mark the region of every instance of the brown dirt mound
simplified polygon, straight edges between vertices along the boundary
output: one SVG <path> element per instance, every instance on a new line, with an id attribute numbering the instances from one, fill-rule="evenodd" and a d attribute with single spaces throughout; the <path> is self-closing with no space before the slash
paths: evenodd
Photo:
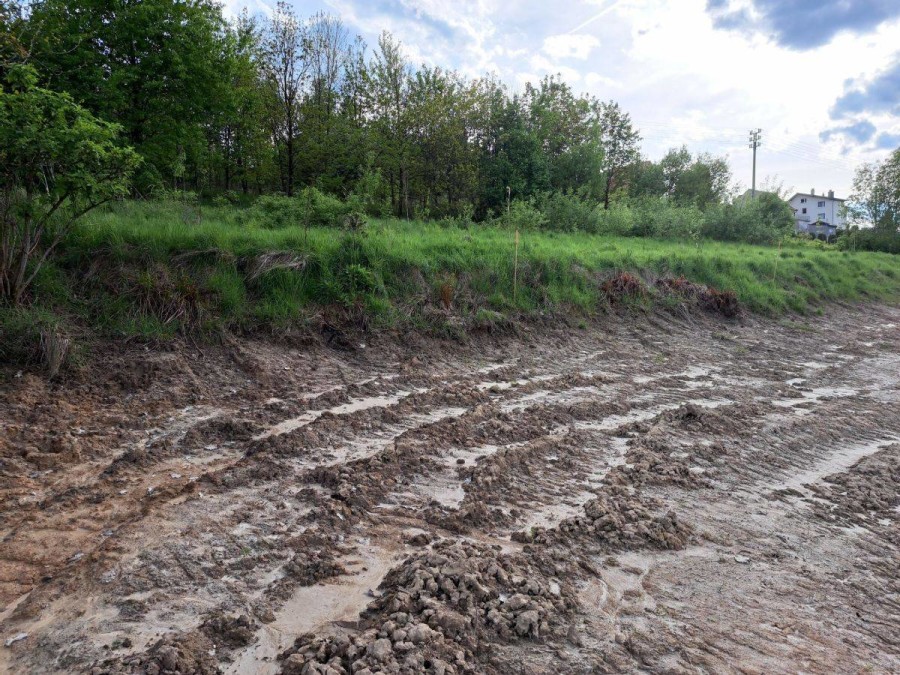
<path id="1" fill-rule="evenodd" d="M 371 604 L 363 615 L 363 632 L 352 637 L 317 637 L 309 634 L 298 639 L 293 648 L 281 655 L 284 674 L 367 672 L 402 673 L 457 673 L 483 671 L 478 663 L 479 653 L 491 654 L 486 644 L 495 641 L 540 640 L 551 635 L 561 638 L 567 634 L 565 619 L 576 606 L 574 590 L 567 581 L 547 579 L 538 567 L 523 555 L 501 555 L 495 548 L 466 542 L 440 541 L 433 548 L 414 555 L 387 575 L 379 588 L 383 595 Z"/>
<path id="2" fill-rule="evenodd" d="M 167 636 L 158 641 L 144 653 L 124 658 L 109 659 L 91 668 L 92 675 L 122 675 L 126 674 L 155 675 L 218 675 L 221 671 L 218 666 L 218 661 L 215 655 L 215 645 L 211 639 L 199 631 L 193 631 L 176 636 Z"/>
<path id="3" fill-rule="evenodd" d="M 516 533 L 513 538 L 519 541 L 531 542 L 545 545 L 574 540 L 589 541 L 596 545 L 597 550 L 607 552 L 644 549 L 675 550 L 684 548 L 693 533 L 693 528 L 679 520 L 674 511 L 661 512 L 662 503 L 658 500 L 644 497 L 623 486 L 611 485 L 584 506 L 585 515 L 565 519 L 557 527 L 550 529 L 536 528 L 531 531 Z"/>

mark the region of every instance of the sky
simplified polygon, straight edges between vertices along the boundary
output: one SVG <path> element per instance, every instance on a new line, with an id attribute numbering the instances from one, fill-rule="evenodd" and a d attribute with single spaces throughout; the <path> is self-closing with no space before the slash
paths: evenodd
<path id="1" fill-rule="evenodd" d="M 514 90 L 557 72 L 577 91 L 620 102 L 642 134 L 642 153 L 655 161 L 669 148 L 686 144 L 691 151 L 727 155 L 736 181 L 745 189 L 751 184 L 752 151 L 748 147 L 749 130 L 762 128 L 762 142 L 757 155 L 757 187 L 771 181 L 792 192 L 833 190 L 841 198 L 851 191 L 854 168 L 863 162 L 880 160 L 900 145 L 900 0 L 585 0 L 578 2 L 535 0 L 292 0 L 292 4 L 300 17 L 323 11 L 340 16 L 349 29 L 373 46 L 384 29 L 399 39 L 411 61 L 452 68 L 472 77 L 494 72 Z M 230 14 L 247 7 L 252 13 L 270 14 L 275 0 L 222 0 Z"/>

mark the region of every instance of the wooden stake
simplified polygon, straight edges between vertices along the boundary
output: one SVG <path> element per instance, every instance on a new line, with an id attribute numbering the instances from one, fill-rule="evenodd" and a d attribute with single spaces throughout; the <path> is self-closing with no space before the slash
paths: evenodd
<path id="1" fill-rule="evenodd" d="M 519 242 L 519 232 L 517 228 L 515 231 L 515 243 L 514 266 L 514 303 L 517 298 L 517 265 Z"/>
<path id="2" fill-rule="evenodd" d="M 778 259 L 779 261 L 782 247 L 783 237 L 779 242 L 778 254 L 775 259 L 773 275 L 772 282 L 774 286 L 777 273 Z"/>

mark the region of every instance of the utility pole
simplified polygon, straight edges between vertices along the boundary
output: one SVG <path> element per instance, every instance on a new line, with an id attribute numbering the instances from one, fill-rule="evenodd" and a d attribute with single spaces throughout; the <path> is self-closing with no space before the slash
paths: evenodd
<path id="1" fill-rule="evenodd" d="M 757 149 L 761 144 L 761 128 L 749 131 L 749 146 L 753 151 L 752 187 L 751 197 L 755 198 L 756 192 L 756 159 Z"/>

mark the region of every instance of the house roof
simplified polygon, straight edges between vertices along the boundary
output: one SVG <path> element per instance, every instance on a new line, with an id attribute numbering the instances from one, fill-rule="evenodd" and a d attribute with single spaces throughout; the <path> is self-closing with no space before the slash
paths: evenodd
<path id="1" fill-rule="evenodd" d="M 807 193 L 796 193 L 787 201 L 792 201 L 796 197 L 811 197 L 819 199 L 829 200 L 841 202 L 845 202 L 845 199 L 834 197 L 829 197 L 826 195 Z"/>

